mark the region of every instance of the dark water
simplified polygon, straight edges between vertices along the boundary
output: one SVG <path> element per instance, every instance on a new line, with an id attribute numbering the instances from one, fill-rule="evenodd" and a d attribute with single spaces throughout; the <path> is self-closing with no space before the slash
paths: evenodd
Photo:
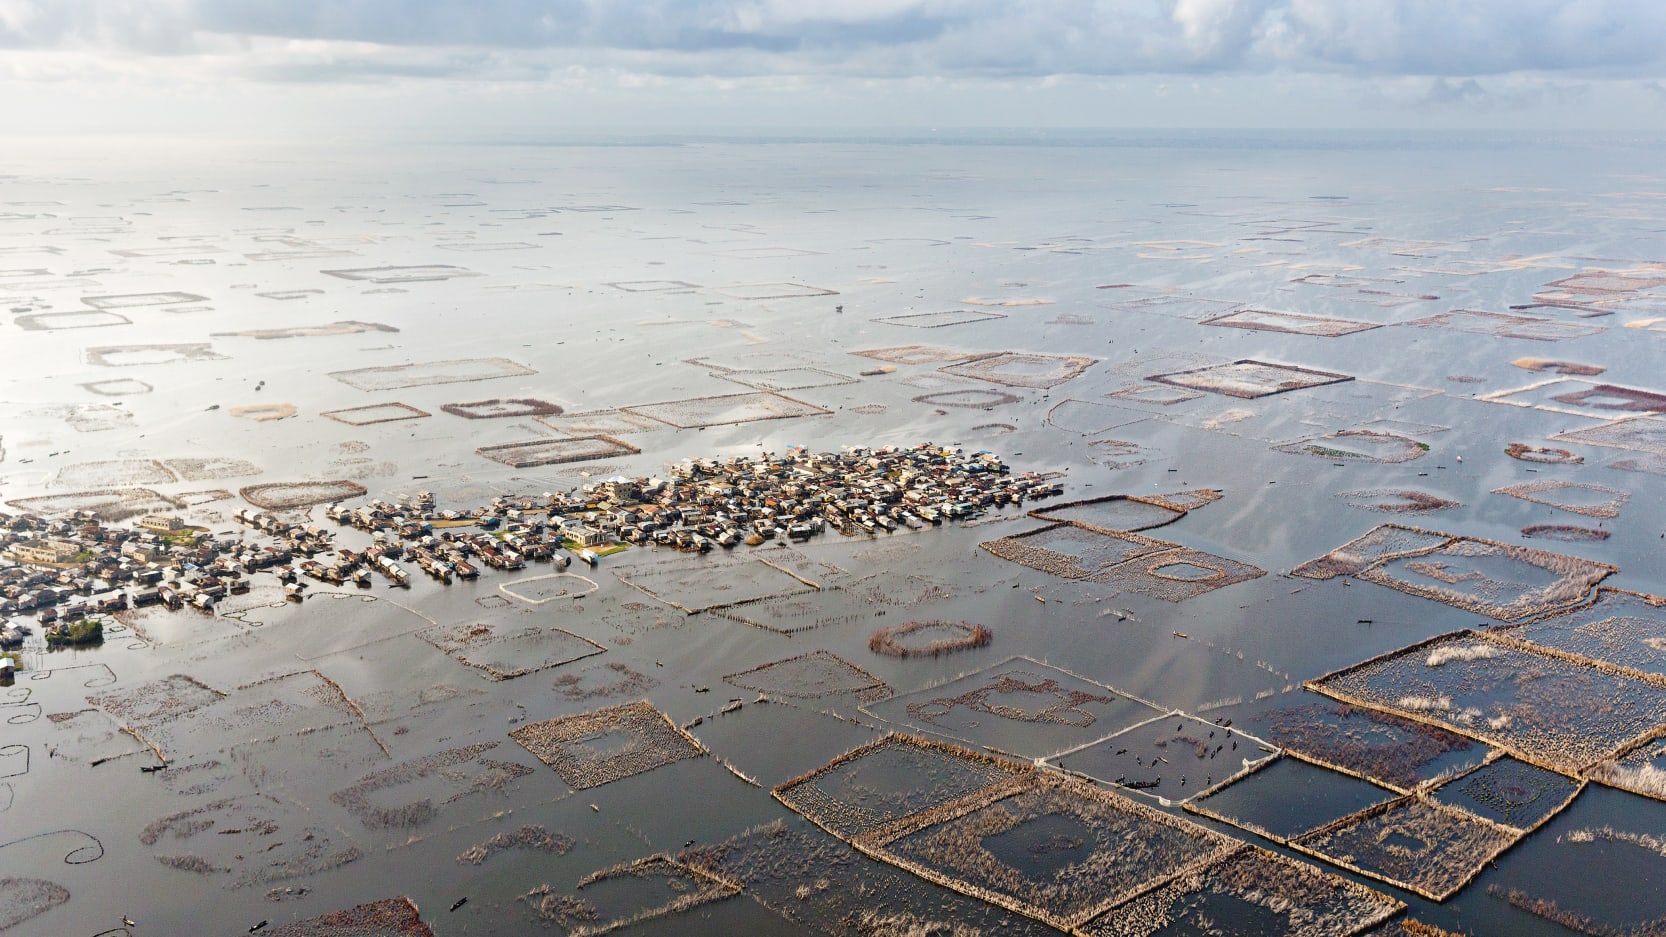
<path id="1" fill-rule="evenodd" d="M 860 855 L 798 819 L 767 790 L 893 728 L 1039 758 L 1095 742 L 1163 710 L 1255 731 L 1259 714 L 1319 700 L 1302 682 L 1444 632 L 1493 623 L 1482 614 L 1353 577 L 1313 581 L 1287 572 L 1387 521 L 1546 550 L 1618 567 L 1603 585 L 1661 593 L 1661 454 L 1559 437 L 1627 416 L 1596 384 L 1666 392 L 1657 364 L 1666 328 L 1665 185 L 1648 139 L 1051 133 L 928 138 L 594 140 L 372 150 L 228 150 L 190 155 L 140 144 L 13 152 L 0 163 L 0 501 L 139 487 L 182 502 L 191 522 L 229 532 L 245 485 L 351 478 L 377 498 L 433 490 L 446 508 L 564 489 L 617 474 L 657 475 L 687 457 L 932 442 L 1000 453 L 1017 469 L 1064 472 L 1065 499 L 1220 489 L 1223 497 L 1140 535 L 1265 572 L 1206 592 L 1198 553 L 1162 554 L 1170 580 L 1127 566 L 1126 544 L 1060 539 L 1056 550 L 1113 561 L 1074 581 L 994 557 L 976 544 L 1043 526 L 1010 509 L 978 523 L 849 540 L 830 533 L 800 548 L 822 591 L 690 616 L 627 585 L 613 571 L 653 561 L 678 565 L 643 573 L 697 607 L 774 586 L 768 573 L 636 548 L 605 559 L 576 597 L 499 590 L 521 574 L 283 602 L 270 582 L 208 614 L 135 614 L 98 649 L 55 652 L 27 644 L 18 683 L 0 696 L 0 877 L 50 881 L 70 896 L 4 933 L 94 935 L 136 920 L 135 934 L 239 933 L 393 895 L 411 895 L 438 934 L 538 932 L 533 889 L 569 895 L 588 873 L 785 820 L 791 833 L 744 852 L 748 888 L 634 933 L 898 932 L 930 920 L 1044 929 Z M 1511 889 L 1616 928 L 1664 915 L 1660 803 L 1594 783 L 1442 905 L 1369 879 L 1425 921 L 1471 933 L 1558 933 L 1502 897 Z M 604 418 L 640 454 L 514 470 L 473 450 L 560 436 L 561 420 L 460 418 L 444 405 L 532 397 L 580 413 L 774 389 L 831 413 L 678 430 L 643 418 Z M 520 725 L 646 697 L 713 753 L 576 793 L 506 734 Z M 1281 834 L 1310 829 L 1374 800 L 1376 793 L 1283 760 L 1222 795 L 1239 814 Z M 886 689 L 755 699 L 725 677 L 822 648 L 858 666 Z M 974 620 L 995 631 L 991 646 L 932 657 L 889 658 L 867 648 L 874 630 L 914 619 Z M 1246 359 L 1354 378 L 1251 399 L 1168 376 Z M 177 674 L 213 691 L 195 711 L 132 721 L 176 766 L 163 773 L 107 703 Z M 481 623 L 500 635 L 556 627 L 572 634 L 489 645 L 476 662 L 531 671 L 502 682 L 423 635 Z M 1017 654 L 1032 689 L 1008 688 L 1011 708 L 958 705 L 927 722 L 908 705 L 978 688 Z M 530 824 L 573 839 L 569 852 L 503 851 L 477 866 L 457 861 L 469 847 Z M 1334 337 L 1203 324 L 1246 307 L 1344 322 Z M 1093 359 L 1079 374 L 1043 388 L 1057 361 L 1021 359 L 994 384 L 954 360 L 1003 351 Z M 1068 860 L 1073 831 L 1039 826 L 990 850 L 1037 855 L 1035 869 Z M 1357 508 L 1408 489 L 1456 504 L 1425 515 Z M 1147 507 L 1079 510 L 1086 522 L 1143 528 L 1173 513 Z M 610 890 L 608 914 L 650 910 L 672 883 Z M 1456 591 L 1495 589 L 1520 568 L 1480 559 Z M 1554 506 L 1494 490 L 1549 479 L 1575 483 Z M 1609 535 L 1582 543 L 1523 538 L 1530 525 L 1578 526 Z M 357 425 L 322 414 L 387 403 L 408 419 Z M 682 404 L 649 412 L 695 422 L 734 417 L 728 405 Z M 1601 376 L 1562 375 L 1511 364 L 1529 356 L 1602 367 Z M 1509 444 L 1567 449 L 1578 461 L 1528 462 L 1504 454 Z M 1633 640 L 1612 659 L 1658 674 L 1654 647 Z M 333 372 L 499 358 L 365 379 Z M 282 339 L 239 332 L 374 322 Z M 1596 270 L 1635 279 L 1616 283 L 1554 284 Z M 289 404 L 295 415 L 265 422 L 235 413 Z M 16 888 L 0 893 L 0 913 L 36 905 Z M 1604 643 L 1580 631 L 1568 648 L 1590 654 Z M 1441 569 L 1422 566 L 1404 577 L 1439 586 Z M 1394 434 L 1394 444 L 1362 446 L 1360 432 Z"/>

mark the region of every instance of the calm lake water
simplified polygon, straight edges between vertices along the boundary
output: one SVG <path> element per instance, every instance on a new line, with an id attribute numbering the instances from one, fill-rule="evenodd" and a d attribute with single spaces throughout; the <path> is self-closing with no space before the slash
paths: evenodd
<path id="1" fill-rule="evenodd" d="M 236 536 L 246 486 L 348 478 L 382 499 L 431 489 L 449 509 L 667 470 L 686 458 L 930 443 L 999 453 L 1014 469 L 1061 473 L 1065 500 L 1160 494 L 1192 511 L 1125 504 L 1076 518 L 1163 541 L 1158 565 L 1121 566 L 1128 540 L 1078 528 L 1045 544 L 1096 575 L 1063 579 L 978 546 L 1049 524 L 1010 507 L 972 523 L 860 539 L 823 534 L 783 560 L 822 590 L 778 601 L 741 546 L 728 559 L 635 548 L 604 559 L 572 596 L 500 589 L 545 567 L 444 587 L 427 580 L 285 605 L 271 581 L 209 613 L 150 611 L 127 616 L 99 649 L 50 652 L 31 638 L 16 685 L 1 693 L 0 932 L 29 935 L 138 934 L 244 933 L 391 896 L 411 896 L 436 934 L 563 932 L 539 896 L 595 894 L 595 925 L 657 907 L 697 886 L 673 877 L 576 887 L 592 871 L 785 822 L 789 832 L 737 850 L 747 887 L 684 914 L 631 923 L 624 933 L 898 933 L 929 920 L 1041 933 L 1049 928 L 860 855 L 771 798 L 770 788 L 895 730 L 1055 763 L 1163 783 L 1125 796 L 1379 889 L 1428 923 L 1472 934 L 1563 932 L 1508 901 L 1547 900 L 1594 926 L 1625 927 L 1666 916 L 1665 803 L 1593 782 L 1440 903 L 1279 842 L 1400 794 L 1287 757 L 1212 800 L 1281 839 L 1185 811 L 1179 803 L 1233 772 L 1206 752 L 1133 767 L 1099 740 L 1174 709 L 1237 728 L 1263 741 L 1323 709 L 1337 738 L 1372 739 L 1303 682 L 1448 631 L 1493 626 L 1512 597 L 1546 613 L 1559 572 L 1476 542 L 1533 548 L 1614 567 L 1603 586 L 1662 594 L 1665 454 L 1652 421 L 1666 395 L 1666 185 L 1655 140 L 1509 137 L 1013 133 L 924 138 L 587 140 L 374 149 L 220 149 L 196 155 L 142 144 L 45 146 L 0 157 L 0 495 L 6 509 L 174 500 L 191 522 Z M 1582 727 L 1623 699 L 1538 696 L 1495 702 L 1474 650 L 1462 680 L 1430 666 L 1385 689 L 1384 705 L 1472 736 L 1433 756 L 1410 783 L 1478 765 L 1492 743 L 1532 755 L 1531 720 Z M 646 698 L 711 752 L 577 792 L 506 733 L 526 724 Z M 623 436 L 639 454 L 514 470 L 475 449 L 583 433 L 596 419 L 460 418 L 446 404 L 533 397 L 579 415 L 629 406 L 700 422 L 710 397 L 772 390 L 829 413 L 681 429 L 638 417 Z M 1473 539 L 1441 552 L 1317 580 L 1291 571 L 1387 522 Z M 935 657 L 890 658 L 868 649 L 876 629 L 929 618 L 986 624 L 990 645 Z M 1046 818 L 1029 835 L 986 841 L 1041 877 L 1086 860 L 1068 822 Z M 446 647 L 441 631 L 480 623 L 515 638 L 476 655 L 531 671 L 501 682 Z M 704 602 L 749 589 L 764 602 L 690 615 L 630 585 L 646 578 Z M 1649 641 L 1606 645 L 1635 669 L 1658 668 L 1666 625 L 1627 610 Z M 735 675 L 822 650 L 872 676 L 853 688 L 842 669 Z M 469 848 L 530 825 L 560 842 L 465 860 Z M 1475 715 L 1403 702 L 1453 689 L 1478 693 Z M 1520 771 L 1480 803 L 1540 796 Z M 1004 672 L 1032 689 L 967 698 Z M 1255 914 L 1223 899 L 1204 908 L 1226 924 Z M 1149 747 L 1167 721 L 1125 737 Z"/>

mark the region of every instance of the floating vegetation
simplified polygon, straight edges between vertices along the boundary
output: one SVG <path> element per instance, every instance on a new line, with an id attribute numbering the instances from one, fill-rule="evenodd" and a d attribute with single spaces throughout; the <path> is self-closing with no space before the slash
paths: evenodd
<path id="1" fill-rule="evenodd" d="M 1270 742 L 1313 762 L 1405 792 L 1455 764 L 1454 758 L 1477 758 L 1483 753 L 1475 741 L 1425 723 L 1357 706 L 1322 701 L 1275 710 L 1252 717 L 1257 728 Z"/>
<path id="2" fill-rule="evenodd" d="M 499 832 L 482 842 L 466 848 L 457 858 L 457 863 L 478 866 L 500 853 L 513 850 L 523 850 L 560 856 L 567 854 L 575 845 L 575 841 L 569 836 L 559 833 L 551 833 L 541 825 L 526 825 L 509 832 Z"/>
<path id="3" fill-rule="evenodd" d="M 232 416 L 259 422 L 265 422 L 283 419 L 295 416 L 298 412 L 298 408 L 294 404 L 284 403 L 273 403 L 228 407 L 227 412 Z"/>
<path id="4" fill-rule="evenodd" d="M 942 371 L 1002 385 L 1044 389 L 1051 388 L 1075 378 L 1097 363 L 1099 359 L 1080 356 L 1065 356 L 1007 352 L 978 357 L 968 361 L 943 367 Z"/>
<path id="5" fill-rule="evenodd" d="M 1606 530 L 1568 525 L 1552 525 L 1531 525 L 1521 528 L 1521 535 L 1528 538 L 1546 539 L 1564 542 L 1598 542 L 1606 540 L 1612 535 Z"/>
<path id="6" fill-rule="evenodd" d="M 1545 650 L 1492 633 L 1461 631 L 1432 638 L 1308 682 L 1307 687 L 1346 702 L 1387 710 L 1415 720 L 1435 724 L 1485 742 L 1535 764 L 1572 775 L 1614 754 L 1666 724 L 1666 686 L 1603 662 Z"/>
<path id="7" fill-rule="evenodd" d="M 857 838 L 858 848 L 941 885 L 1068 930 L 1078 926 L 1190 866 L 1208 863 L 1235 847 L 1233 841 L 1189 821 L 1140 805 L 1090 784 L 1048 774 L 1034 774 L 1019 783 L 928 810 L 874 836 Z"/>
<path id="8" fill-rule="evenodd" d="M 1170 801 L 1184 801 L 1213 786 L 1248 772 L 1277 753 L 1276 749 L 1240 730 L 1212 723 L 1177 712 L 1159 715 L 1100 740 L 1053 755 L 1046 761 L 1070 773 Z"/>
<path id="9" fill-rule="evenodd" d="M 626 407 L 624 411 L 682 429 L 698 428 L 818 415 L 831 415 L 831 410 L 778 394 L 757 392 L 703 397 Z"/>
<path id="10" fill-rule="evenodd" d="M 1394 525 L 1381 525 L 1363 536 L 1291 571 L 1295 575 L 1316 579 L 1350 575 L 1504 621 L 1515 621 L 1563 610 L 1585 603 L 1599 581 L 1616 570 L 1613 566 L 1554 553 L 1470 537 L 1450 535 Z"/>
<path id="11" fill-rule="evenodd" d="M 632 703 L 525 725 L 511 732 L 509 736 L 550 767 L 572 788 L 581 791 L 705 753 L 697 741 L 675 725 L 648 701 Z"/>
<path id="12" fill-rule="evenodd" d="M 1365 886 L 1322 871 L 1310 865 L 1251 846 L 1234 851 L 1210 864 L 1190 868 L 1154 889 L 1081 926 L 1080 932 L 1087 937 L 1155 937 L 1162 934 L 1280 934 L 1289 937 L 1349 937 L 1384 921 L 1405 908 L 1403 903 Z M 1438 937 L 1427 932 L 1407 931 L 1418 937 Z"/>
<path id="13" fill-rule="evenodd" d="M 1149 376 L 1147 380 L 1233 397 L 1248 399 L 1353 380 L 1349 375 L 1246 359 L 1230 363 Z"/>
<path id="14" fill-rule="evenodd" d="M 902 658 L 928 656 L 936 657 L 946 653 L 989 646 L 993 638 L 993 632 L 986 626 L 972 622 L 941 620 L 917 620 L 880 629 L 871 635 L 868 644 L 870 651 L 879 654 Z"/>
<path id="15" fill-rule="evenodd" d="M 330 377 L 359 390 L 377 392 L 448 383 L 460 383 L 537 374 L 535 370 L 505 358 L 487 357 L 448 360 L 356 369 L 328 373 Z"/>
<path id="16" fill-rule="evenodd" d="M 142 732 L 218 701 L 227 695 L 221 691 L 216 690 L 187 675 L 175 674 L 130 689 L 86 697 L 88 702 L 114 717 L 125 726 Z"/>
<path id="17" fill-rule="evenodd" d="M 1324 337 L 1337 337 L 1378 328 L 1379 324 L 1354 320 L 1313 316 L 1286 312 L 1252 309 L 1245 309 L 1203 320 L 1200 324 L 1206 325 Z"/>
<path id="18" fill-rule="evenodd" d="M 308 481 L 284 483 L 270 483 L 244 487 L 238 493 L 249 503 L 266 510 L 285 510 L 345 500 L 366 495 L 364 486 L 347 479 L 326 481 Z"/>
<path id="19" fill-rule="evenodd" d="M 1161 708 L 1115 689 L 1024 657 L 1017 657 L 944 684 L 863 706 L 872 714 L 893 723 L 905 725 L 1033 758 L 1080 746 L 1163 712 Z"/>
<path id="20" fill-rule="evenodd" d="M 556 404 L 533 398 L 493 398 L 486 400 L 446 404 L 440 408 L 445 412 L 468 419 L 490 419 L 520 417 L 534 417 L 560 415 L 564 409 Z"/>
<path id="21" fill-rule="evenodd" d="M 493 680 L 505 680 L 568 663 L 605 652 L 604 646 L 562 629 L 533 625 L 517 628 L 497 623 L 474 623 L 463 625 L 438 626 L 418 632 L 418 637 L 460 662 L 482 671 Z"/>
<path id="22" fill-rule="evenodd" d="M 1560 360 L 1531 357 L 1525 357 L 1512 360 L 1512 365 L 1526 370 L 1555 373 L 1576 376 L 1593 376 L 1602 374 L 1606 369 L 1605 367 L 1578 363 Z"/>
<path id="23" fill-rule="evenodd" d="M 1351 429 L 1274 446 L 1275 451 L 1293 454 L 1306 454 L 1334 460 L 1359 461 L 1387 464 L 1402 463 L 1420 458 L 1428 453 L 1430 447 L 1426 443 L 1401 435 L 1364 429 Z"/>
<path id="24" fill-rule="evenodd" d="M 1444 901 L 1465 886 L 1493 860 L 1519 838 L 1519 834 L 1464 812 L 1413 796 L 1374 806 L 1291 841 L 1292 846 L 1355 872 L 1385 881 L 1435 901 Z"/>
<path id="25" fill-rule="evenodd" d="M 1618 517 L 1622 506 L 1629 500 L 1630 494 L 1624 491 L 1594 484 L 1577 483 L 1560 480 L 1543 480 L 1493 489 L 1493 494 L 1504 494 L 1524 500 L 1587 516 L 1609 519 Z"/>
<path id="26" fill-rule="evenodd" d="M 430 413 L 415 407 L 397 402 L 392 402 L 321 412 L 324 417 L 353 426 L 376 425 L 376 424 L 431 417 Z"/>
<path id="27" fill-rule="evenodd" d="M 349 909 L 329 913 L 319 917 L 279 926 L 266 932 L 267 937 L 433 937 L 433 931 L 422 921 L 416 904 L 408 898 L 400 897 L 361 904 Z"/>
<path id="28" fill-rule="evenodd" d="M 233 875 L 233 886 L 244 886 L 318 874 L 361 859 L 362 853 L 352 842 L 338 843 L 340 835 L 319 827 L 291 828 L 283 822 L 288 819 L 276 798 L 260 795 L 228 798 L 164 817 L 147 825 L 138 837 L 142 845 L 160 849 L 154 857 L 165 866 L 204 875 Z"/>
<path id="29" fill-rule="evenodd" d="M 543 885 L 521 897 L 539 917 L 567 928 L 568 937 L 593 937 L 636 924 L 684 912 L 739 893 L 741 886 L 658 854 L 590 873 L 578 882 L 575 895 L 560 895 Z"/>
<path id="30" fill-rule="evenodd" d="M 905 735 L 891 735 L 847 753 L 805 775 L 777 786 L 772 793 L 779 801 L 832 834 L 846 841 L 890 827 L 897 822 L 1034 772 L 1028 766 L 954 746 Z"/>
<path id="31" fill-rule="evenodd" d="M 592 460 L 640 453 L 640 448 L 605 434 L 557 439 L 539 439 L 476 448 L 475 452 L 488 459 L 516 468 L 523 468 Z"/>
<path id="32" fill-rule="evenodd" d="M 590 666 L 576 672 L 564 673 L 554 681 L 554 689 L 565 699 L 579 701 L 615 696 L 640 696 L 658 685 L 657 681 L 621 662 L 608 662 Z"/>
<path id="33" fill-rule="evenodd" d="M 1560 652 L 1603 662 L 1643 674 L 1666 677 L 1666 598 L 1604 587 L 1599 589 L 1595 603 L 1561 616 L 1549 617 L 1513 627 L 1496 629 L 1498 634 Z"/>
<path id="34" fill-rule="evenodd" d="M 1583 464 L 1584 459 L 1568 450 L 1554 447 L 1533 447 L 1523 443 L 1515 442 L 1506 447 L 1505 454 L 1512 458 L 1523 461 L 1545 464 Z"/>
<path id="35" fill-rule="evenodd" d="M 869 694 L 887 689 L 885 683 L 870 673 L 825 649 L 819 649 L 808 653 L 762 665 L 744 672 L 725 676 L 724 681 L 740 688 L 756 691 L 767 695 L 800 698 L 816 698 L 835 695 L 859 693 Z"/>
<path id="36" fill-rule="evenodd" d="M 7 876 L 0 878 L 0 932 L 34 918 L 70 900 L 71 894 L 66 888 L 53 882 L 35 878 Z"/>
<path id="37" fill-rule="evenodd" d="M 1459 502 L 1413 489 L 1366 489 L 1343 492 L 1338 495 L 1351 507 L 1381 513 L 1421 514 L 1461 507 Z"/>
<path id="38" fill-rule="evenodd" d="M 331 800 L 355 815 L 368 829 L 409 829 L 431 822 L 449 805 L 470 795 L 485 791 L 502 791 L 509 782 L 533 773 L 531 769 L 516 763 L 496 761 L 482 756 L 500 743 L 488 742 L 439 752 L 371 773 L 350 786 L 331 794 Z M 437 787 L 448 795 L 436 805 L 432 797 L 421 796 L 390 807 L 376 801 L 372 795 L 413 784 L 418 792 L 428 792 Z"/>

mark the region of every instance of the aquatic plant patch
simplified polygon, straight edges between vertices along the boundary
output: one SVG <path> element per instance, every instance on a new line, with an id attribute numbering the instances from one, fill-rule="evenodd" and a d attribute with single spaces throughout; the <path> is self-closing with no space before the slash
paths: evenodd
<path id="1" fill-rule="evenodd" d="M 642 701 L 525 725 L 511 732 L 509 736 L 550 767 L 569 786 L 579 791 L 619 780 L 705 753 L 697 741 L 674 725 L 663 713 L 646 701 Z"/>

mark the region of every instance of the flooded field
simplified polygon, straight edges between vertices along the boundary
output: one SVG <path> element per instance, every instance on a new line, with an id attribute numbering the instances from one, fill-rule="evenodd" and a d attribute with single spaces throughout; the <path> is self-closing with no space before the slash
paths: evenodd
<path id="1" fill-rule="evenodd" d="M 1666 375 L 1666 181 L 1654 147 L 1618 139 L 1131 135 L 919 140 L 715 140 L 178 154 L 79 147 L 0 158 L 0 625 L 17 672 L 0 685 L 0 935 L 282 934 L 1396 934 L 1411 920 L 1466 934 L 1655 933 L 1666 917 Z M 46 638 L 58 614 L 100 626 L 101 641 Z"/>

